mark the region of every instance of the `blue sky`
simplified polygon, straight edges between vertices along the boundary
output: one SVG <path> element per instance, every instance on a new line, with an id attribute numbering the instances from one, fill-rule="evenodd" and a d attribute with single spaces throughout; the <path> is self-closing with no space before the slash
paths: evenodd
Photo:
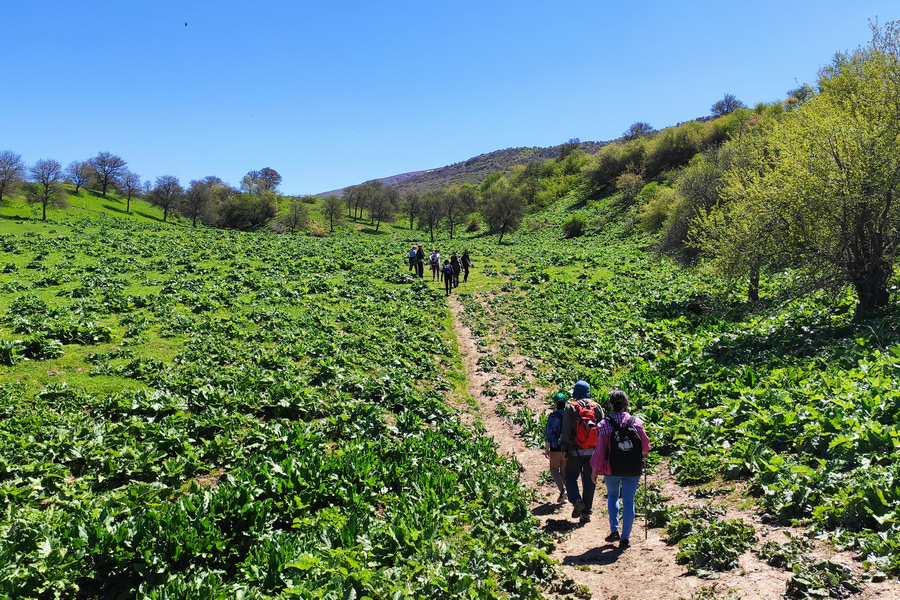
<path id="1" fill-rule="evenodd" d="M 576 138 L 595 141 L 614 139 L 636 120 L 660 128 L 708 114 L 711 104 L 729 92 L 749 105 L 783 99 L 786 91 L 814 78 L 837 51 L 851 50 L 870 41 L 869 20 L 900 20 L 897 0 L 758 1 L 753 3 L 644 1 L 566 1 L 350 2 L 191 0 L 172 1 L 8 0 L 3 8 L 4 85 L 0 95 L 0 150 L 13 149 L 29 163 L 48 157 L 65 164 L 107 150 L 123 157 L 144 180 L 174 174 L 184 183 L 213 174 L 236 186 L 249 170 L 270 167 L 282 174 L 284 194 L 311 194 L 400 173 L 443 166 L 491 151 L 515 146 L 551 146 Z"/>

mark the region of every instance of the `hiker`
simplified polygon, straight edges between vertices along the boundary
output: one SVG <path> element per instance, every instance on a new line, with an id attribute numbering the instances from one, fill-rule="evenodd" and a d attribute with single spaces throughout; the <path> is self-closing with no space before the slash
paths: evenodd
<path id="1" fill-rule="evenodd" d="M 416 275 L 419 279 L 424 277 L 424 271 L 425 253 L 421 244 L 417 248 L 415 260 L 416 268 Z"/>
<path id="2" fill-rule="evenodd" d="M 440 267 L 441 267 L 440 260 L 440 256 L 437 250 L 433 249 L 430 254 L 429 262 L 430 262 L 432 273 L 432 281 L 440 280 L 441 276 Z"/>
<path id="3" fill-rule="evenodd" d="M 558 504 L 566 502 L 565 483 L 563 472 L 565 456 L 560 448 L 560 442 L 563 421 L 567 399 L 565 393 L 558 393 L 554 396 L 555 410 L 548 416 L 545 431 L 545 455 L 549 460 L 549 469 L 553 479 L 559 491 L 559 495 L 556 501 Z"/>
<path id="4" fill-rule="evenodd" d="M 460 265 L 459 258 L 456 252 L 451 253 L 450 263 L 452 268 L 452 273 L 453 287 L 457 287 L 459 285 L 459 281 Z"/>
<path id="5" fill-rule="evenodd" d="M 643 421 L 628 414 L 629 401 L 625 391 L 614 389 L 609 394 L 609 406 L 611 413 L 599 424 L 596 450 L 591 459 L 592 473 L 592 480 L 596 483 L 598 475 L 604 475 L 608 498 L 608 508 L 611 533 L 604 539 L 608 542 L 619 541 L 619 549 L 625 549 L 630 545 L 629 539 L 635 515 L 635 498 L 643 468 L 643 456 L 650 451 L 650 443 L 644 429 Z M 624 518 L 620 535 L 618 526 L 618 518 L 620 507 L 619 493 Z"/>
<path id="6" fill-rule="evenodd" d="M 443 280 L 444 280 L 446 296 L 449 296 L 452 288 L 452 267 L 449 259 L 445 259 L 442 268 Z"/>
<path id="7" fill-rule="evenodd" d="M 464 250 L 460 261 L 463 272 L 463 282 L 466 283 L 469 275 L 469 269 L 473 266 L 468 250 Z"/>
<path id="8" fill-rule="evenodd" d="M 564 455 L 564 474 L 568 499 L 573 505 L 572 518 L 577 518 L 583 523 L 590 521 L 595 487 L 590 463 L 597 441 L 597 425 L 603 420 L 604 414 L 603 409 L 591 399 L 590 385 L 585 381 L 579 380 L 573 387 L 572 400 L 566 407 L 564 415 L 560 447 Z M 583 491 L 579 494 L 578 483 L 580 477 Z"/>
<path id="9" fill-rule="evenodd" d="M 409 270 L 414 272 L 415 268 L 415 264 L 417 252 L 417 248 L 416 245 L 413 245 L 409 253 Z"/>

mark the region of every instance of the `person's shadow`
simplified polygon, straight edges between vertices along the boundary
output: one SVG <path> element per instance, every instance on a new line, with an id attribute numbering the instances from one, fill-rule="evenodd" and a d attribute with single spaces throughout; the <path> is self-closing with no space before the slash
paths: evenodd
<path id="1" fill-rule="evenodd" d="M 605 566 L 616 562 L 623 551 L 615 545 L 611 543 L 604 543 L 602 546 L 588 550 L 580 555 L 572 555 L 566 556 L 561 563 L 568 566 L 590 565 Z"/>

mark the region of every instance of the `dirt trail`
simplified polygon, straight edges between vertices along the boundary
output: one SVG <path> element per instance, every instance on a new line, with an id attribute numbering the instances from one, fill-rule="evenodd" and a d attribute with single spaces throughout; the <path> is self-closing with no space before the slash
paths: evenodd
<path id="1" fill-rule="evenodd" d="M 661 538 L 662 528 L 649 528 L 645 539 L 644 522 L 639 514 L 631 538 L 632 546 L 624 551 L 602 539 L 609 533 L 605 490 L 599 485 L 595 496 L 593 521 L 583 525 L 571 517 L 571 504 L 555 504 L 558 492 L 548 475 L 548 462 L 540 448 L 528 448 L 522 436 L 520 426 L 495 412 L 497 404 L 503 402 L 507 391 L 520 392 L 524 386 L 535 390 L 535 394 L 515 394 L 515 402 L 506 402 L 514 415 L 518 403 L 540 414 L 550 409 L 547 400 L 553 391 L 538 387 L 523 357 L 512 354 L 504 365 L 486 371 L 479 363 L 479 358 L 497 353 L 495 345 L 476 338 L 461 318 L 464 308 L 457 298 L 450 296 L 449 305 L 454 317 L 458 345 L 467 374 L 467 390 L 478 402 L 480 415 L 487 433 L 498 443 L 498 453 L 514 458 L 521 466 L 521 482 L 527 487 L 538 491 L 532 512 L 542 526 L 557 542 L 550 556 L 558 562 L 562 573 L 574 582 L 566 594 L 546 593 L 550 598 L 581 598 L 629 600 L 645 599 L 664 600 L 728 598 L 744 600 L 774 600 L 782 598 L 792 573 L 767 565 L 751 550 L 741 556 L 738 568 L 711 580 L 688 575 L 685 566 L 676 563 L 677 545 L 670 546 Z M 800 535 L 800 531 L 763 524 L 752 508 L 746 508 L 739 490 L 724 498 L 693 499 L 689 488 L 678 485 L 665 468 L 658 466 L 650 476 L 651 485 L 658 485 L 669 506 L 681 505 L 692 506 L 713 503 L 727 511 L 723 519 L 742 519 L 757 530 L 757 546 L 767 540 L 786 542 L 785 531 Z M 900 582 L 864 583 L 860 593 L 851 597 L 860 600 L 895 600 L 900 597 Z M 838 554 L 823 546 L 814 551 L 815 556 L 848 565 L 858 576 L 862 566 L 850 556 Z M 490 313 L 489 296 L 478 298 L 484 308 Z"/>

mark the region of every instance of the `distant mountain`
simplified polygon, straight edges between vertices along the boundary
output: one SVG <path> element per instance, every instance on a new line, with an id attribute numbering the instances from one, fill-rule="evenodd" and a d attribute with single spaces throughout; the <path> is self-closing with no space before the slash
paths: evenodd
<path id="1" fill-rule="evenodd" d="M 535 161 L 542 162 L 560 157 L 560 146 L 552 147 L 525 147 L 511 148 L 480 155 L 461 162 L 444 167 L 395 175 L 379 179 L 383 184 L 395 187 L 402 193 L 413 191 L 421 193 L 437 189 L 442 189 L 452 184 L 470 183 L 478 186 L 489 175 L 498 171 L 509 171 L 513 165 L 523 165 Z M 588 153 L 597 153 L 607 142 L 580 142 L 579 148 Z M 314 194 L 323 198 L 330 195 L 342 196 L 346 188 Z"/>

